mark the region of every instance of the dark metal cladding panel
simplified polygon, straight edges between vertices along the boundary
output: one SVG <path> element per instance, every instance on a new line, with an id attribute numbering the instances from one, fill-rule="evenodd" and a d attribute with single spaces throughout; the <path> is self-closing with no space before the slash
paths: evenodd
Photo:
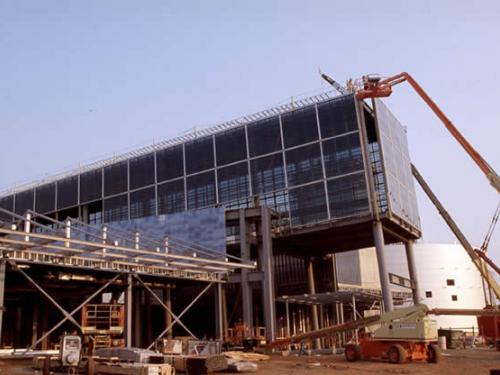
<path id="1" fill-rule="evenodd" d="M 130 188 L 131 190 L 146 186 L 152 185 L 155 181 L 154 159 L 154 155 L 153 153 L 130 159 L 129 163 L 130 183 Z"/>
<path id="2" fill-rule="evenodd" d="M 205 170 L 210 169 L 214 167 L 214 157 L 213 140 L 211 136 L 194 141 L 185 144 L 186 172 L 188 174 L 190 174 Z"/>
<path id="3" fill-rule="evenodd" d="M 57 181 L 57 208 L 60 209 L 74 206 L 78 204 L 78 176 L 72 176 L 61 180 Z"/>
<path id="4" fill-rule="evenodd" d="M 14 197 L 12 194 L 11 196 L 7 196 L 2 198 L 0 198 L 0 207 L 8 211 L 13 212 L 14 210 Z M 3 220 L 10 221 L 14 218 L 10 215 L 6 213 L 0 211 L 0 220 Z"/>
<path id="5" fill-rule="evenodd" d="M 249 124 L 247 129 L 249 145 L 249 152 L 251 157 L 268 154 L 282 149 L 281 137 L 279 125 L 279 117 L 275 117 L 260 122 Z"/>
<path id="6" fill-rule="evenodd" d="M 312 223 L 327 219 L 328 215 L 326 205 L 326 199 L 324 187 L 324 183 L 322 182 L 317 183 L 289 190 L 289 202 L 292 225 L 300 225 Z"/>
<path id="7" fill-rule="evenodd" d="M 331 177 L 358 171 L 362 171 L 364 167 L 359 136 L 358 132 L 348 134 L 328 140 L 323 141 L 323 153 L 326 173 L 327 177 Z"/>
<path id="8" fill-rule="evenodd" d="M 163 150 L 157 152 L 156 156 L 157 160 L 157 176 L 158 182 L 169 180 L 174 178 L 183 176 L 184 172 L 183 150 L 182 146 L 175 147 Z"/>
<path id="9" fill-rule="evenodd" d="M 241 128 L 233 129 L 216 135 L 215 138 L 216 146 L 217 166 L 221 166 L 227 164 L 246 159 L 247 155 L 245 130 L 242 126 Z"/>
<path id="10" fill-rule="evenodd" d="M 80 203 L 84 203 L 100 199 L 102 198 L 102 169 L 91 170 L 80 175 Z"/>
<path id="11" fill-rule="evenodd" d="M 314 141 L 318 139 L 318 132 L 316 112 L 315 107 L 311 107 L 294 111 L 283 115 L 282 118 L 283 135 L 285 148 L 296 146 Z"/>
<path id="12" fill-rule="evenodd" d="M 192 209 L 201 208 L 213 205 L 216 203 L 215 183 L 215 178 L 214 171 L 210 171 L 205 173 L 195 175 L 187 178 L 187 201 L 188 209 Z"/>
<path id="13" fill-rule="evenodd" d="M 130 218 L 132 219 L 149 216 L 154 216 L 156 213 L 156 208 L 155 187 L 151 187 L 136 191 L 130 193 Z"/>
<path id="14" fill-rule="evenodd" d="M 318 115 L 322 139 L 324 138 L 342 134 L 348 132 L 358 130 L 358 124 L 356 111 L 355 100 L 353 95 L 339 97 L 328 102 L 319 104 L 318 107 Z"/>
<path id="15" fill-rule="evenodd" d="M 318 143 L 301 147 L 286 151 L 285 157 L 286 161 L 288 184 L 291 186 L 302 184 L 323 178 L 320 147 Z"/>
<path id="16" fill-rule="evenodd" d="M 108 166 L 104 168 L 104 190 L 105 196 L 108 196 L 118 194 L 127 191 L 128 187 L 128 168 L 127 163 L 128 162 L 124 161 L 119 163 Z"/>
<path id="17" fill-rule="evenodd" d="M 122 195 L 110 198 L 104 200 L 104 207 L 103 211 L 104 217 L 104 222 L 111 222 L 115 221 L 128 220 L 128 194 L 124 194 Z"/>
<path id="18" fill-rule="evenodd" d="M 158 211 L 159 215 L 181 212 L 185 210 L 185 198 L 184 183 L 184 179 L 177 180 L 158 185 Z"/>
<path id="19" fill-rule="evenodd" d="M 36 187 L 35 192 L 35 211 L 39 213 L 46 213 L 55 211 L 56 207 L 55 197 L 56 193 L 56 185 L 57 184 L 53 183 L 48 184 Z"/>
<path id="20" fill-rule="evenodd" d="M 330 206 L 330 213 L 333 218 L 339 218 L 356 215 L 370 212 L 365 176 L 364 172 L 358 173 L 334 179 L 327 182 L 328 193 Z"/>
<path id="21" fill-rule="evenodd" d="M 34 191 L 32 188 L 31 190 L 23 191 L 15 194 L 15 213 L 19 215 L 23 215 L 25 214 L 27 210 L 32 210 L 34 209 L 33 204 L 34 206 Z"/>
<path id="22" fill-rule="evenodd" d="M 281 153 L 277 153 L 266 157 L 255 159 L 251 161 L 251 168 L 253 191 L 254 194 L 260 194 L 285 188 L 285 178 L 283 162 L 283 158 Z"/>
<path id="23" fill-rule="evenodd" d="M 247 162 L 241 163 L 218 169 L 218 178 L 219 200 L 222 204 L 223 203 L 239 200 L 249 197 L 249 184 L 248 167 Z"/>

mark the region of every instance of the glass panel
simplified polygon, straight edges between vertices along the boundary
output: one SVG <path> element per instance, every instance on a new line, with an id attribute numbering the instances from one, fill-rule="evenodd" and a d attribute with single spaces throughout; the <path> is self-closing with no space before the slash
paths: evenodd
<path id="1" fill-rule="evenodd" d="M 43 186 L 36 187 L 35 192 L 36 199 L 35 200 L 35 211 L 41 213 L 46 213 L 50 212 L 55 211 L 55 197 L 56 187 L 55 183 L 51 183 Z"/>
<path id="2" fill-rule="evenodd" d="M 289 198 L 290 212 L 292 225 L 301 225 L 315 222 L 327 219 L 327 213 L 326 200 L 323 182 L 313 184 L 289 190 Z"/>
<path id="3" fill-rule="evenodd" d="M 18 193 L 15 196 L 15 213 L 19 215 L 23 215 L 25 214 L 27 210 L 33 210 L 34 198 L 34 190 L 32 189 L 33 190 L 29 190 Z"/>
<path id="4" fill-rule="evenodd" d="M 156 215 L 156 209 L 155 188 L 151 187 L 145 189 L 133 192 L 130 193 L 130 218 L 133 219 L 143 217 Z"/>
<path id="5" fill-rule="evenodd" d="M 184 175 L 183 153 L 182 146 L 178 146 L 176 147 L 163 150 L 157 152 L 156 156 L 157 160 L 157 176 L 158 182 L 173 179 Z"/>
<path id="6" fill-rule="evenodd" d="M 122 195 L 110 198 L 104 200 L 104 222 L 110 222 L 115 221 L 128 220 L 128 197 L 127 193 Z"/>
<path id="7" fill-rule="evenodd" d="M 289 186 L 298 185 L 320 179 L 323 177 L 322 170 L 320 148 L 319 143 L 306 146 L 286 151 L 287 177 Z"/>
<path id="8" fill-rule="evenodd" d="M 249 142 L 250 154 L 252 157 L 269 153 L 280 150 L 282 149 L 279 122 L 279 116 L 259 122 L 250 124 L 247 128 Z"/>
<path id="9" fill-rule="evenodd" d="M 104 190 L 105 196 L 109 196 L 127 191 L 128 186 L 127 169 L 127 162 L 125 161 L 104 168 Z"/>
<path id="10" fill-rule="evenodd" d="M 323 142 L 323 151 L 326 175 L 329 177 L 336 176 L 362 170 L 364 169 L 361 149 L 359 137 L 359 132 L 331 139 Z"/>
<path id="11" fill-rule="evenodd" d="M 354 96 L 352 95 L 339 97 L 328 102 L 324 103 L 318 105 L 318 115 L 321 133 L 322 138 L 338 135 L 348 132 L 358 130 L 358 124 Z"/>
<path id="12" fill-rule="evenodd" d="M 317 121 L 315 107 L 310 107 L 305 109 L 295 111 L 282 115 L 282 120 L 284 143 L 286 148 L 295 146 L 313 141 L 318 139 Z"/>
<path id="13" fill-rule="evenodd" d="M 241 160 L 246 159 L 247 156 L 246 147 L 245 131 L 243 127 L 221 133 L 215 136 L 217 160 L 217 165 L 219 166 L 235 162 Z"/>
<path id="14" fill-rule="evenodd" d="M 248 198 L 249 192 L 249 182 L 247 161 L 242 163 L 219 169 L 218 170 L 218 178 L 219 200 L 222 203 Z"/>
<path id="15" fill-rule="evenodd" d="M 389 206 L 392 212 L 402 219 L 420 229 L 420 222 L 417 205 L 415 189 L 412 175 L 406 133 L 405 129 L 396 118 L 384 104 L 381 100 L 376 100 L 376 110 L 379 127 L 380 139 L 380 144 L 383 160 L 388 194 Z"/>
<path id="16" fill-rule="evenodd" d="M 283 213 L 289 211 L 288 202 L 288 194 L 285 190 L 266 194 L 259 196 L 259 204 L 262 206 L 266 206 L 278 212 Z"/>
<path id="17" fill-rule="evenodd" d="M 80 175 L 80 203 L 84 203 L 102 198 L 102 169 L 98 169 L 92 171 L 86 172 Z"/>
<path id="18" fill-rule="evenodd" d="M 185 144 L 186 160 L 186 173 L 189 174 L 195 173 L 203 170 L 210 169 L 214 167 L 214 154 L 212 138 L 211 136 L 194 141 Z"/>
<path id="19" fill-rule="evenodd" d="M 281 152 L 280 153 L 257 159 L 251 161 L 251 167 L 253 191 L 254 195 L 281 189 L 285 187 L 285 180 L 283 164 L 283 158 Z"/>
<path id="20" fill-rule="evenodd" d="M 187 197 L 188 209 L 192 209 L 205 207 L 213 205 L 216 203 L 215 185 L 215 180 L 214 171 L 210 171 L 205 173 L 192 176 L 187 178 Z"/>
<path id="21" fill-rule="evenodd" d="M 164 214 L 168 214 L 177 212 L 181 212 L 185 210 L 184 180 L 183 178 L 178 180 L 158 185 L 158 211 L 160 215 Z"/>
<path id="22" fill-rule="evenodd" d="M 145 186 L 153 185 L 155 180 L 154 175 L 154 154 L 149 154 L 140 157 L 134 158 L 129 160 L 130 176 L 130 188 L 131 190 L 139 188 Z"/>
<path id="23" fill-rule="evenodd" d="M 57 208 L 59 209 L 73 206 L 78 204 L 78 176 L 71 176 L 73 177 L 66 178 L 62 180 L 57 181 Z"/>
<path id="24" fill-rule="evenodd" d="M 330 207 L 330 213 L 333 218 L 339 218 L 369 212 L 369 206 L 366 182 L 364 172 L 342 177 L 327 182 Z"/>
<path id="25" fill-rule="evenodd" d="M 0 199 L 0 207 L 11 212 L 15 211 L 14 210 L 13 203 L 14 205 L 14 199 L 13 195 L 5 197 L 4 197 Z M 0 211 L 0 220 L 5 220 L 10 221 L 14 218 L 12 216 L 7 214 Z"/>

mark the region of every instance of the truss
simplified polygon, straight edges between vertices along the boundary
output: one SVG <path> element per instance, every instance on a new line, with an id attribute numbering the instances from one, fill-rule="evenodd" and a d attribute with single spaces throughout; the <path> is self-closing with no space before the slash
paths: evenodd
<path id="1" fill-rule="evenodd" d="M 0 207 L 0 211 L 17 219 L 15 223 L 0 221 L 0 251 L 3 257 L 20 264 L 37 264 L 49 266 L 64 267 L 119 273 L 131 273 L 173 278 L 213 282 L 225 282 L 229 273 L 239 269 L 254 269 L 256 265 L 233 256 L 227 256 L 219 251 L 171 237 L 156 238 L 136 232 L 131 233 L 109 224 L 98 227 L 88 225 L 77 220 L 69 218 L 63 222 L 58 221 L 30 210 L 23 217 Z M 50 224 L 40 224 L 40 219 Z"/>

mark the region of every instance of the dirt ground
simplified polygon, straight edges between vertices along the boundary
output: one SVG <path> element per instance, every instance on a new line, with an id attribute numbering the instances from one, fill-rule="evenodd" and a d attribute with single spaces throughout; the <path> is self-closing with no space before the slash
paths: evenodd
<path id="1" fill-rule="evenodd" d="M 258 375 L 292 375 L 297 374 L 320 375 L 329 375 L 340 374 L 344 375 L 363 374 L 438 374 L 473 375 L 490 374 L 490 370 L 495 369 L 500 370 L 500 352 L 489 349 L 469 349 L 465 350 L 449 350 L 444 353 L 439 364 L 430 364 L 423 362 L 394 365 L 383 362 L 368 361 L 351 363 L 346 362 L 343 355 L 304 356 L 300 357 L 295 356 L 285 357 L 277 355 L 272 356 L 271 360 L 258 363 L 259 368 Z M 20 375 L 37 374 L 31 367 L 31 360 L 14 360 L 8 361 L 0 360 L 0 375 Z"/>

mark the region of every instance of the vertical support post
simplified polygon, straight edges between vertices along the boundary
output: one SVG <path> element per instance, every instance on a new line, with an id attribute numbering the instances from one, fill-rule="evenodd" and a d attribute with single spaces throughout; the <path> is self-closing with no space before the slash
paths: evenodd
<path id="1" fill-rule="evenodd" d="M 145 323 L 146 321 L 145 327 L 146 335 L 145 333 L 146 342 L 150 343 L 153 339 L 152 315 L 151 306 L 151 294 L 149 293 L 145 293 L 145 302 L 144 307 Z"/>
<path id="2" fill-rule="evenodd" d="M 354 294 L 352 297 L 353 320 L 355 321 L 357 320 L 357 316 L 356 301 Z M 354 340 L 357 345 L 358 343 L 358 329 L 355 329 L 354 332 Z"/>
<path id="3" fill-rule="evenodd" d="M 81 214 L 81 221 L 87 224 L 91 223 L 90 222 L 89 217 L 89 209 L 88 205 L 84 205 L 80 207 L 82 207 Z"/>
<path id="4" fill-rule="evenodd" d="M 262 245 L 259 252 L 260 268 L 264 275 L 262 282 L 264 316 L 264 322 L 266 329 L 266 337 L 268 341 L 274 341 L 276 337 L 276 314 L 275 303 L 274 282 L 272 258 L 272 238 L 271 217 L 269 208 L 262 206 L 261 209 L 261 231 Z"/>
<path id="5" fill-rule="evenodd" d="M 131 348 L 132 344 L 132 287 L 133 289 L 132 282 L 132 274 L 129 273 L 127 276 L 127 286 L 125 298 L 126 308 L 126 346 Z"/>
<path id="6" fill-rule="evenodd" d="M 164 287 L 164 302 L 168 309 L 168 310 L 172 311 L 171 294 L 171 286 L 172 285 L 168 284 Z M 172 316 L 166 309 L 165 311 L 165 327 L 169 327 L 172 323 Z M 172 330 L 167 331 L 167 337 L 168 339 L 172 339 Z"/>
<path id="7" fill-rule="evenodd" d="M 142 290 L 136 287 L 133 294 L 133 307 L 134 325 L 133 323 L 134 331 L 133 335 L 134 339 L 134 346 L 138 347 L 142 347 L 143 339 L 142 310 Z"/>
<path id="8" fill-rule="evenodd" d="M 413 244 L 414 244 L 413 240 L 410 240 L 405 243 L 405 247 L 407 262 L 408 266 L 409 276 L 412 281 L 414 285 L 413 292 L 413 300 L 415 305 L 419 303 L 421 299 L 420 296 L 419 286 L 414 254 L 414 248 Z"/>
<path id="9" fill-rule="evenodd" d="M 1 259 L 0 260 L 0 346 L 3 345 L 2 329 L 3 321 L 3 314 L 5 309 L 4 302 L 5 283 L 6 279 L 6 264 L 5 260 Z"/>
<path id="10" fill-rule="evenodd" d="M 291 335 L 290 326 L 290 322 L 289 305 L 289 301 L 287 300 L 285 301 L 286 315 L 286 333 L 287 337 L 290 337 Z"/>
<path id="11" fill-rule="evenodd" d="M 38 337 L 38 325 L 40 314 L 39 303 L 38 299 L 34 301 L 33 312 L 32 332 L 32 336 L 31 345 L 32 345 L 37 341 Z"/>
<path id="12" fill-rule="evenodd" d="M 382 224 L 379 220 L 373 222 L 373 233 L 376 250 L 378 265 L 379 275 L 383 300 L 384 308 L 385 311 L 388 312 L 393 310 L 393 305 L 391 289 L 390 287 L 388 274 L 386 266 L 384 248 L 384 238 Z"/>
<path id="13" fill-rule="evenodd" d="M 218 340 L 224 340 L 224 331 L 223 310 L 224 306 L 223 305 L 223 297 L 222 299 L 223 291 L 223 287 L 222 283 L 218 283 L 215 291 L 216 307 L 216 336 Z"/>
<path id="14" fill-rule="evenodd" d="M 71 220 L 69 219 L 68 218 L 65 222 L 65 236 L 68 240 L 69 239 L 71 238 Z M 67 241 L 65 241 L 64 246 L 68 248 L 70 247 L 70 243 Z"/>
<path id="15" fill-rule="evenodd" d="M 309 257 L 307 260 L 307 266 L 308 284 L 309 294 L 313 295 L 316 294 L 315 286 L 314 273 L 314 269 L 313 258 Z M 319 330 L 318 311 L 318 307 L 315 303 L 311 307 L 312 320 L 313 330 Z M 314 340 L 316 349 L 321 349 L 321 341 L 319 338 Z"/>
<path id="16" fill-rule="evenodd" d="M 241 272 L 242 307 L 243 318 L 243 322 L 248 329 L 251 330 L 253 329 L 253 310 L 252 289 L 250 284 L 248 281 L 248 277 L 249 269 L 242 269 Z M 240 242 L 241 258 L 246 261 L 250 260 L 250 255 L 249 246 L 247 238 L 247 229 L 245 213 L 245 209 L 239 209 L 239 216 Z"/>
<path id="17" fill-rule="evenodd" d="M 31 229 L 31 214 L 29 213 L 27 213 L 24 222 L 24 232 L 26 233 L 30 233 Z M 29 234 L 24 237 L 25 242 L 29 242 L 30 240 Z"/>
<path id="18" fill-rule="evenodd" d="M 342 303 L 341 302 L 339 307 L 340 313 L 340 324 L 344 324 L 344 304 Z M 346 334 L 345 330 L 343 331 L 342 332 L 342 344 L 345 345 L 346 341 Z"/>

